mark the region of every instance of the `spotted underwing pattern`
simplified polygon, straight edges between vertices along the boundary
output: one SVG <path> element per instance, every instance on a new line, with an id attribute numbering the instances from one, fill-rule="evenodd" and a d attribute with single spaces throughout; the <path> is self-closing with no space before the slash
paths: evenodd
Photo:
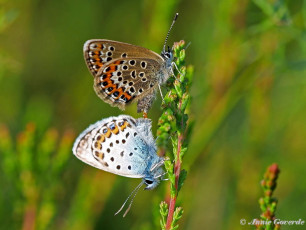
<path id="1" fill-rule="evenodd" d="M 89 69 L 94 78 L 94 89 L 97 95 L 104 101 L 113 106 L 117 106 L 122 110 L 124 110 L 126 105 L 134 101 L 138 101 L 146 97 L 150 98 L 151 100 L 145 99 L 142 103 L 138 103 L 138 112 L 145 112 L 147 113 L 153 102 L 156 89 L 159 85 L 163 84 L 173 74 L 172 65 L 173 55 L 172 50 L 164 51 L 160 55 L 148 49 L 130 44 L 121 42 L 102 39 L 95 39 L 87 41 L 84 45 L 84 58 Z M 150 104 L 143 104 L 149 100 Z"/>
<path id="2" fill-rule="evenodd" d="M 142 118 L 135 119 L 127 115 L 119 115 L 121 116 L 103 119 L 90 126 L 82 132 L 76 140 L 73 147 L 73 152 L 76 157 L 87 164 L 102 170 L 115 174 L 127 177 L 136 178 L 143 178 L 143 183 L 146 184 L 146 189 L 153 189 L 158 185 L 164 172 L 162 168 L 163 162 L 164 159 L 156 155 L 156 145 L 151 130 L 151 120 Z"/>

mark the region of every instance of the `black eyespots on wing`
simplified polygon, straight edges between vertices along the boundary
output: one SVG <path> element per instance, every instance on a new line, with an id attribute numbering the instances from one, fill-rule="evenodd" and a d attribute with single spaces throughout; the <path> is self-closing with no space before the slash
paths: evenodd
<path id="1" fill-rule="evenodd" d="M 124 139 L 122 139 L 122 143 L 125 144 L 126 142 L 126 140 Z"/>
<path id="2" fill-rule="evenodd" d="M 131 165 L 130 166 L 129 164 L 128 169 L 131 170 Z"/>
<path id="3" fill-rule="evenodd" d="M 121 166 L 119 164 L 118 166 L 117 164 L 116 169 L 120 170 Z"/>
<path id="4" fill-rule="evenodd" d="M 119 92 L 117 91 L 116 90 L 113 94 L 114 97 L 118 97 L 119 96 Z"/>
<path id="5" fill-rule="evenodd" d="M 127 55 L 128 54 L 124 53 L 120 56 L 123 58 L 127 57 Z"/>
<path id="6" fill-rule="evenodd" d="M 147 65 L 148 64 L 144 61 L 142 61 L 141 64 L 140 64 L 143 69 L 145 69 Z"/>
<path id="7" fill-rule="evenodd" d="M 129 63 L 132 67 L 133 66 L 136 64 L 136 61 L 134 60 L 130 60 Z"/>
<path id="8" fill-rule="evenodd" d="M 126 134 L 126 138 L 128 138 L 130 134 L 128 131 Z"/>
<path id="9" fill-rule="evenodd" d="M 107 128 L 104 128 L 102 131 L 103 134 L 106 134 L 108 130 Z"/>
<path id="10" fill-rule="evenodd" d="M 133 153 L 131 152 L 130 151 L 129 156 L 133 156 Z"/>
<path id="11" fill-rule="evenodd" d="M 134 71 L 131 71 L 131 77 L 135 79 L 137 77 L 136 74 L 136 70 L 132 70 Z"/>

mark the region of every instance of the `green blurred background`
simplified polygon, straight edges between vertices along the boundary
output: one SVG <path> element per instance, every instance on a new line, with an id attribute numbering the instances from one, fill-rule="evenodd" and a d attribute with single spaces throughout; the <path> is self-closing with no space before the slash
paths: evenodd
<path id="1" fill-rule="evenodd" d="M 119 1 L 101 0 L 76 1 L 0 0 L 0 207 L 0 229 L 160 229 L 158 207 L 168 187 L 167 181 L 153 191 L 139 191 L 130 212 L 125 219 L 114 214 L 139 181 L 109 174 L 87 166 L 72 155 L 71 146 L 75 136 L 92 123 L 105 117 L 118 115 L 123 113 L 138 117 L 135 103 L 123 112 L 101 101 L 92 89 L 93 81 L 83 59 L 82 48 L 86 39 L 105 38 L 140 45 L 160 53 L 168 29 L 175 12 L 180 14 L 169 39 L 169 44 L 182 39 L 191 44 L 186 51 L 186 63 L 194 66 L 195 72 L 192 90 L 191 119 L 195 122 L 189 149 L 185 156 L 183 166 L 188 172 L 188 177 L 178 197 L 178 204 L 183 206 L 185 212 L 180 222 L 180 229 L 255 229 L 251 226 L 240 226 L 240 219 L 251 220 L 260 216 L 258 200 L 262 193 L 259 183 L 267 166 L 275 162 L 279 164 L 281 171 L 275 195 L 279 200 L 276 216 L 284 220 L 306 219 L 306 153 L 306 0 L 260 0 L 169 0 Z M 148 116 L 153 119 L 153 131 L 155 134 L 161 100 L 159 94 Z M 303 229 L 297 226 L 284 226 L 283 229 Z"/>

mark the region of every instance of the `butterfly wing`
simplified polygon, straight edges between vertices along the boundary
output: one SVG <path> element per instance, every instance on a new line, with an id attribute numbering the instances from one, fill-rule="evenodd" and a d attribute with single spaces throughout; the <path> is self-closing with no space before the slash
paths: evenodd
<path id="1" fill-rule="evenodd" d="M 149 94 L 152 94 L 159 82 L 159 79 L 164 77 L 167 73 L 166 71 L 162 71 L 164 66 L 164 62 L 160 62 L 154 59 L 146 58 L 118 58 L 109 62 L 101 68 L 94 78 L 94 88 L 97 94 L 101 99 L 110 104 L 124 110 L 125 105 L 144 97 Z"/>
<path id="2" fill-rule="evenodd" d="M 84 45 L 83 50 L 85 61 L 89 69 L 93 76 L 94 76 L 98 73 L 99 69 L 103 66 L 108 62 L 118 58 L 135 57 L 152 58 L 158 60 L 162 60 L 162 57 L 158 54 L 148 49 L 130 44 L 121 42 L 103 39 L 93 39 L 87 41 Z"/>
<path id="3" fill-rule="evenodd" d="M 119 175 L 134 178 L 141 178 L 145 176 L 152 163 L 158 161 L 158 157 L 156 154 L 156 149 L 152 133 L 147 133 L 149 132 L 144 130 L 142 121 L 140 126 L 138 121 L 128 115 L 121 115 L 121 116 L 104 119 L 90 126 L 77 138 L 73 147 L 73 152 L 76 157 L 88 164 L 99 169 Z M 148 125 L 146 129 L 151 128 Z"/>

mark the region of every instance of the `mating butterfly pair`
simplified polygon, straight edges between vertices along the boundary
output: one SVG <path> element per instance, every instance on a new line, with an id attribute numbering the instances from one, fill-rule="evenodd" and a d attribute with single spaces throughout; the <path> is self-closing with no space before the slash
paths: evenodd
<path id="1" fill-rule="evenodd" d="M 120 42 L 102 39 L 96 39 L 87 41 L 84 46 L 84 54 L 85 60 L 90 71 L 94 77 L 94 88 L 98 96 L 104 101 L 123 110 L 127 104 L 134 101 L 138 101 L 137 108 L 137 112 L 143 112 L 145 117 L 153 102 L 155 95 L 156 88 L 165 83 L 169 76 L 173 74 L 172 66 L 173 56 L 172 50 L 166 50 L 166 44 L 169 33 L 178 15 L 176 14 L 166 38 L 161 55 L 142 47 Z M 165 173 L 161 166 L 164 164 L 164 158 L 157 155 L 155 141 L 152 134 L 151 127 L 151 120 L 142 118 L 136 119 L 126 115 L 122 115 L 117 117 L 110 117 L 97 122 L 89 127 L 81 133 L 74 143 L 73 150 L 74 155 L 85 163 L 102 170 L 122 176 L 134 178 L 142 178 L 142 181 L 133 191 L 116 214 L 120 212 L 129 199 L 133 195 L 129 206 L 124 215 L 125 216 L 131 206 L 134 197 L 142 185 L 146 185 L 145 189 L 154 189 L 164 177 Z"/>
<path id="2" fill-rule="evenodd" d="M 137 112 L 144 112 L 145 115 L 152 105 L 155 95 L 156 88 L 165 83 L 170 76 L 173 75 L 173 50 L 166 50 L 166 44 L 169 33 L 178 15 L 176 14 L 165 40 L 163 49 L 160 55 L 148 49 L 130 44 L 121 42 L 102 39 L 94 39 L 86 42 L 83 49 L 85 61 L 90 71 L 94 78 L 94 89 L 97 95 L 104 101 L 113 106 L 117 106 L 123 111 L 126 105 L 134 101 L 138 101 L 137 108 Z"/>

